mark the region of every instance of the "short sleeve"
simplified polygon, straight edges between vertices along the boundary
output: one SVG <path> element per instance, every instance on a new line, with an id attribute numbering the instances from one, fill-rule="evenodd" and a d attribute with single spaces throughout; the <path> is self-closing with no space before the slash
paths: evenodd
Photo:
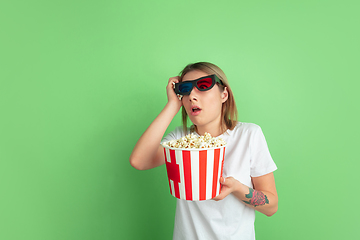
<path id="1" fill-rule="evenodd" d="M 272 158 L 269 151 L 266 140 L 262 131 L 260 127 L 256 125 L 256 127 L 251 137 L 250 144 L 251 159 L 249 160 L 251 161 L 250 172 L 251 177 L 257 177 L 265 175 L 274 171 L 278 168 L 277 167 Z"/>

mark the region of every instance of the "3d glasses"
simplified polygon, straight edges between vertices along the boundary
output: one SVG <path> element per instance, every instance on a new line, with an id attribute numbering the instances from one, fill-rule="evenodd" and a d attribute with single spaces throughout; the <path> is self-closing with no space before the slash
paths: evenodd
<path id="1" fill-rule="evenodd" d="M 203 77 L 191 81 L 187 81 L 176 83 L 175 82 L 175 86 L 174 90 L 176 94 L 183 95 L 189 95 L 194 87 L 195 87 L 200 91 L 206 91 L 211 89 L 215 84 L 216 83 L 220 83 L 222 86 L 223 84 L 222 82 L 215 74 Z"/>

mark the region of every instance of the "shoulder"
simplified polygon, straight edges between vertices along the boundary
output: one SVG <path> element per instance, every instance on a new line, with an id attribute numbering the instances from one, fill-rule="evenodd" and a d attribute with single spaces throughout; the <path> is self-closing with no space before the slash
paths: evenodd
<path id="1" fill-rule="evenodd" d="M 238 122 L 233 130 L 229 130 L 228 129 L 227 134 L 222 135 L 229 141 L 242 142 L 246 142 L 250 143 L 252 142 L 260 136 L 262 135 L 262 131 L 259 125 L 252 123 L 242 122 Z"/>
<path id="2" fill-rule="evenodd" d="M 249 131 L 256 131 L 260 129 L 261 129 L 260 126 L 254 123 L 251 123 L 239 122 L 243 128 Z"/>
<path id="3" fill-rule="evenodd" d="M 230 130 L 230 133 L 246 133 L 251 134 L 256 132 L 261 131 L 261 127 L 258 125 L 254 123 L 240 122 L 238 122 L 233 130 Z"/>

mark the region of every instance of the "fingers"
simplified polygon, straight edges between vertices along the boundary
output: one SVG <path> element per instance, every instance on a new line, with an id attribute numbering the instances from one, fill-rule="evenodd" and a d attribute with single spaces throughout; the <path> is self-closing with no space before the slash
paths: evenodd
<path id="1" fill-rule="evenodd" d="M 179 78 L 181 77 L 178 76 L 173 77 L 169 78 L 168 85 L 172 87 L 173 83 L 178 83 L 179 82 Z"/>
<path id="2" fill-rule="evenodd" d="M 213 200 L 217 201 L 222 200 L 227 196 L 234 191 L 234 187 L 233 189 L 235 183 L 234 180 L 236 180 L 232 177 L 229 177 L 225 178 L 221 176 L 219 180 L 222 186 L 221 187 L 221 191 L 219 195 L 212 199 Z"/>
<path id="3" fill-rule="evenodd" d="M 213 198 L 212 200 L 218 201 L 222 200 L 231 193 L 231 190 L 227 188 L 226 189 L 222 188 L 220 194 Z"/>
<path id="4" fill-rule="evenodd" d="M 220 178 L 220 182 L 221 184 L 225 184 L 226 180 L 225 178 L 221 176 Z"/>
<path id="5" fill-rule="evenodd" d="M 235 179 L 233 177 L 229 177 L 225 178 L 224 177 L 220 177 L 220 180 L 219 180 L 221 184 L 229 187 L 233 185 L 231 184 L 233 184 Z"/>
<path id="6" fill-rule="evenodd" d="M 169 78 L 169 81 L 174 80 L 176 80 L 178 82 L 180 78 L 180 76 L 177 76 Z"/>
<path id="7" fill-rule="evenodd" d="M 175 86 L 175 83 L 178 83 L 180 79 L 180 77 L 178 76 L 173 77 L 169 78 L 168 84 L 166 88 L 167 90 L 168 98 L 169 102 L 171 100 L 175 100 L 181 102 L 181 98 L 182 96 L 176 94 L 174 90 Z"/>
<path id="8" fill-rule="evenodd" d="M 169 89 L 174 89 L 175 83 L 178 83 L 179 81 L 179 76 L 175 76 L 177 77 L 173 77 L 169 78 L 168 84 L 167 87 Z"/>

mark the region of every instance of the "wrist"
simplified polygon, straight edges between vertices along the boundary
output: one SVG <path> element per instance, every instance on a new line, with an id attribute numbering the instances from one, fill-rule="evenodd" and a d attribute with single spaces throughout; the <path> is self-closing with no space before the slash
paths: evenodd
<path id="1" fill-rule="evenodd" d="M 165 105 L 165 109 L 169 111 L 171 111 L 176 114 L 180 109 L 181 107 L 181 101 L 179 105 L 179 102 L 170 101 Z"/>
<path id="2" fill-rule="evenodd" d="M 248 190 L 248 186 L 245 185 L 239 181 L 236 182 L 238 182 L 237 186 L 236 191 L 237 192 L 240 194 L 243 194 L 244 196 L 245 192 L 249 191 Z"/>
<path id="3" fill-rule="evenodd" d="M 236 180 L 235 188 L 234 189 L 233 193 L 237 198 L 242 200 L 245 199 L 246 199 L 245 196 L 249 191 L 249 187 L 240 182 L 241 181 Z"/>

